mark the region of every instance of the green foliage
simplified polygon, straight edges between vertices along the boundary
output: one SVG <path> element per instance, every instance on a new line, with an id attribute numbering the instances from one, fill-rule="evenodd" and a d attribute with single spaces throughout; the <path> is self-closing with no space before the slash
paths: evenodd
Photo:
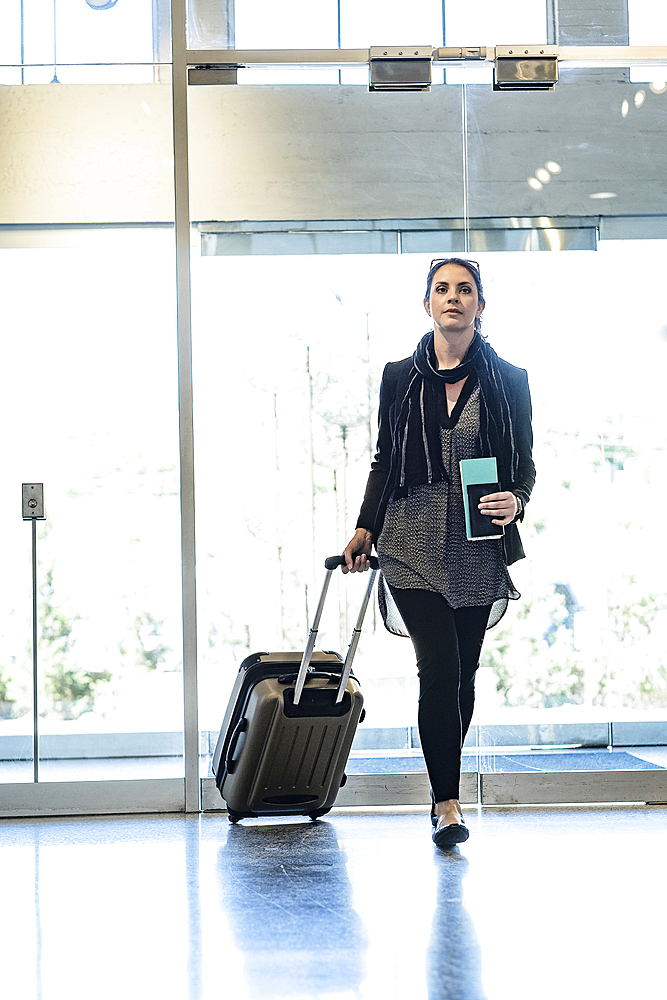
<path id="1" fill-rule="evenodd" d="M 112 674 L 108 671 L 95 672 L 91 671 L 67 669 L 62 663 L 58 663 L 51 670 L 45 685 L 46 691 L 55 703 L 78 703 L 85 700 L 85 706 L 79 706 L 85 710 L 92 710 L 94 703 L 95 687 L 101 682 L 110 682 Z"/>
<path id="2" fill-rule="evenodd" d="M 172 649 L 160 642 L 165 619 L 158 620 L 153 617 L 150 612 L 144 612 L 135 618 L 134 631 L 137 641 L 137 664 L 154 671 L 161 663 L 166 661 L 167 655 Z"/>
<path id="3" fill-rule="evenodd" d="M 52 708 L 59 717 L 70 720 L 93 708 L 97 686 L 111 680 L 111 673 L 107 671 L 90 671 L 70 666 L 74 643 L 72 636 L 73 627 L 79 616 L 69 614 L 63 606 L 54 603 L 53 565 L 46 572 L 44 582 L 39 588 L 38 620 L 40 661 L 43 665 L 46 693 L 52 704 Z"/>
<path id="4" fill-rule="evenodd" d="M 608 626 L 616 641 L 628 645 L 645 638 L 651 634 L 651 626 L 661 608 L 658 598 L 655 594 L 640 594 L 635 576 L 625 577 L 622 597 L 618 595 L 610 595 L 608 606 Z"/>
<path id="5" fill-rule="evenodd" d="M 8 719 L 13 717 L 16 701 L 12 694 L 13 679 L 6 670 L 6 669 L 0 666 L 0 719 Z"/>
<path id="6" fill-rule="evenodd" d="M 0 702 L 5 702 L 13 700 L 9 696 L 9 689 L 12 679 L 9 675 L 6 674 L 2 667 L 0 669 Z"/>
<path id="7" fill-rule="evenodd" d="M 502 624 L 488 633 L 480 665 L 493 668 L 497 688 L 507 706 L 525 705 L 536 708 L 556 707 L 568 703 L 580 704 L 583 700 L 584 671 L 576 655 L 570 623 L 571 613 L 564 596 L 553 585 L 534 598 L 523 598 L 516 612 L 510 610 L 507 625 Z"/>
<path id="8" fill-rule="evenodd" d="M 659 614 L 665 612 L 664 599 L 651 592 L 643 592 L 634 575 L 621 578 L 616 592 L 610 592 L 608 606 L 608 628 L 612 640 L 608 652 L 608 669 L 601 680 L 596 701 L 602 704 L 622 704 L 631 708 L 667 707 L 667 659 L 659 633 L 653 634 L 653 627 Z"/>
<path id="9" fill-rule="evenodd" d="M 624 434 L 615 427 L 615 423 L 610 417 L 605 422 L 605 431 L 599 442 L 586 444 L 584 447 L 592 451 L 593 457 L 593 467 L 598 468 L 604 463 L 608 466 L 613 480 L 615 471 L 624 471 L 626 461 L 637 458 L 638 451 L 624 439 Z"/>

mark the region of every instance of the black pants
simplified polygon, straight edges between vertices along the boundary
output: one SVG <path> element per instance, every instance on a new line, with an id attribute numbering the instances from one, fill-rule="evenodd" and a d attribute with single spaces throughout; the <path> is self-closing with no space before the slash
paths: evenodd
<path id="1" fill-rule="evenodd" d="M 391 591 L 415 648 L 420 684 L 418 722 L 421 742 L 426 764 L 436 801 L 459 798 L 461 751 L 473 714 L 475 677 L 491 606 L 453 609 L 441 595 L 426 590 L 400 589 L 391 587 Z"/>

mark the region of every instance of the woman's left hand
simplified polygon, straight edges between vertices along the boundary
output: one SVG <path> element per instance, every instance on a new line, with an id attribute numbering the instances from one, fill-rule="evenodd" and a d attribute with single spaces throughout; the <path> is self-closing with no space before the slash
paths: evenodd
<path id="1" fill-rule="evenodd" d="M 519 505 L 516 496 L 512 493 L 508 491 L 504 491 L 487 495 L 480 498 L 479 509 L 481 513 L 493 517 L 492 524 L 505 526 L 513 521 L 519 509 Z"/>

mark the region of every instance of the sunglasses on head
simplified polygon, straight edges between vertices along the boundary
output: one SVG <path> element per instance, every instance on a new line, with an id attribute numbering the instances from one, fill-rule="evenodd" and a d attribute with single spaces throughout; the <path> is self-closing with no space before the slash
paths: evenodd
<path id="1" fill-rule="evenodd" d="M 453 258 L 436 259 L 431 260 L 429 271 L 433 269 L 436 265 L 441 265 L 449 263 L 457 263 L 459 259 Z M 480 265 L 476 261 L 470 260 L 465 260 L 461 259 L 466 265 L 470 265 L 479 272 Z"/>

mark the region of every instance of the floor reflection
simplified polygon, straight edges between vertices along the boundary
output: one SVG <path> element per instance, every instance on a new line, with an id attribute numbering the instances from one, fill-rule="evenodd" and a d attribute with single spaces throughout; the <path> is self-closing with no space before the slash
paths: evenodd
<path id="1" fill-rule="evenodd" d="M 34 895 L 35 917 L 35 994 L 36 1000 L 42 1000 L 42 925 L 40 891 L 40 827 L 36 825 L 33 829 L 34 847 Z"/>
<path id="2" fill-rule="evenodd" d="M 434 913 L 430 938 L 426 954 L 428 1000 L 487 1000 L 481 981 L 481 952 L 473 922 L 463 905 L 463 879 L 469 870 L 469 863 L 457 847 L 447 852 L 436 851 L 434 858 L 437 880 L 436 908 Z"/>
<path id="3" fill-rule="evenodd" d="M 432 846 L 427 811 L 336 813 L 322 822 L 254 821 L 232 828 L 222 816 L 130 816 L 7 820 L 0 822 L 0 859 L 3 875 L 0 911 L 1 995 L 9 1000 L 144 1000 L 148 997 L 164 1000 L 282 1000 L 522 1000 L 537 993 L 542 1000 L 603 995 L 606 1000 L 625 1000 L 638 990 L 651 999 L 664 997 L 664 900 L 667 895 L 667 808 L 497 808 L 466 812 L 472 837 L 461 849 L 443 854 Z"/>
<path id="4" fill-rule="evenodd" d="M 364 978 L 366 942 L 360 918 L 352 906 L 352 888 L 346 866 L 346 856 L 339 844 L 333 826 L 325 821 L 306 825 L 231 826 L 226 843 L 218 851 L 216 868 L 222 906 L 230 925 L 238 950 L 244 957 L 245 980 L 250 996 L 266 998 L 294 994 L 307 996 L 356 992 Z"/>

